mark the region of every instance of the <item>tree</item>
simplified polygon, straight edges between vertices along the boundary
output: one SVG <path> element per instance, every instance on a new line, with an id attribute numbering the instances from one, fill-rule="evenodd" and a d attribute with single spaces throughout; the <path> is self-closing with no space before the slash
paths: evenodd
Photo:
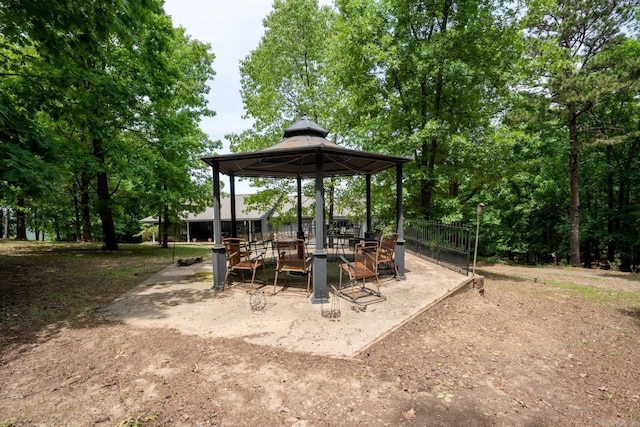
<path id="1" fill-rule="evenodd" d="M 327 6 L 319 7 L 317 0 L 274 0 L 273 10 L 263 21 L 265 32 L 258 46 L 240 64 L 241 90 L 245 111 L 245 118 L 253 119 L 252 128 L 238 134 L 227 135 L 233 151 L 250 151 L 268 147 L 279 141 L 284 129 L 304 114 L 322 125 L 331 127 L 334 118 L 332 114 L 335 91 L 329 86 L 325 61 L 328 47 L 327 37 L 334 14 Z M 253 205 L 273 206 L 282 199 L 282 195 L 296 191 L 285 180 L 255 180 L 256 184 L 265 189 L 251 199 Z"/>
<path id="2" fill-rule="evenodd" d="M 406 167 L 406 193 L 411 201 L 406 214 L 435 219 L 459 216 L 459 207 L 474 196 L 482 185 L 482 174 L 491 169 L 488 147 L 491 143 L 491 121 L 500 110 L 500 95 L 506 92 L 510 66 L 518 54 L 518 40 L 510 11 L 499 2 L 442 0 L 431 2 L 403 0 L 368 1 L 362 0 L 338 0 L 340 14 L 335 27 L 335 43 L 331 53 L 331 68 L 336 74 L 336 79 L 344 84 L 344 102 L 341 117 L 352 118 L 342 123 L 342 130 L 363 149 L 412 156 L 416 161 Z"/>
<path id="3" fill-rule="evenodd" d="M 569 158 L 571 235 L 570 244 L 570 264 L 576 266 L 580 264 L 580 215 L 579 192 L 579 156 L 582 145 L 581 122 L 585 115 L 592 112 L 596 106 L 622 91 L 627 91 L 637 79 L 637 74 L 621 72 L 620 62 L 612 62 L 609 53 L 628 38 L 625 33 L 634 30 L 630 26 L 634 21 L 638 0 L 559 0 L 555 1 L 541 0 L 531 0 L 529 4 L 526 26 L 528 58 L 533 66 L 530 84 L 534 96 L 548 103 L 548 108 L 560 118 L 567 133 L 567 141 L 570 148 Z M 635 58 L 617 57 L 622 62 L 635 61 Z"/>
<path id="4" fill-rule="evenodd" d="M 580 210 L 585 214 L 581 223 L 581 249 L 585 266 L 590 266 L 592 259 L 598 262 L 602 259 L 601 251 L 606 250 L 607 260 L 610 266 L 619 258 L 621 271 L 629 271 L 634 265 L 640 264 L 640 243 L 635 233 L 628 233 L 636 227 L 640 213 L 637 208 L 639 177 L 637 173 L 640 147 L 640 106 L 637 95 L 640 90 L 640 82 L 636 79 L 635 84 L 631 84 L 629 90 L 619 92 L 593 107 L 582 119 L 580 125 L 582 140 L 584 144 L 581 152 L 582 166 L 580 176 L 582 201 Z M 607 62 L 616 63 L 616 69 L 619 74 L 633 73 L 633 68 L 639 66 L 626 59 L 640 57 L 640 39 L 629 39 L 603 54 L 608 57 Z M 640 75 L 637 68 L 635 74 Z"/>
<path id="5" fill-rule="evenodd" d="M 481 253 L 503 256 L 513 261 L 532 263 L 553 262 L 552 252 L 556 254 L 556 260 L 565 259 L 569 252 L 567 244 L 569 233 L 566 227 L 568 219 L 568 180 L 563 168 L 566 151 L 563 144 L 549 142 L 562 140 L 562 132 L 553 127 L 539 126 L 534 131 L 535 123 L 522 124 L 514 121 L 514 111 L 507 116 L 496 134 L 495 172 L 498 177 L 480 191 L 477 200 L 487 204 L 482 222 Z"/>
<path id="6" fill-rule="evenodd" d="M 8 0 L 0 10 L 0 20 L 4 37 L 0 39 L 3 58 L 13 59 L 6 68 L 16 88 L 38 88 L 29 92 L 13 90 L 14 96 L 25 101 L 25 114 L 16 117 L 30 117 L 31 122 L 16 119 L 6 133 L 16 140 L 8 143 L 9 148 L 31 160 L 20 162 L 19 176 L 10 182 L 7 175 L 0 176 L 0 183 L 20 191 L 30 181 L 27 172 L 36 177 L 33 182 L 43 184 L 51 181 L 35 176 L 37 170 L 46 170 L 58 177 L 58 184 L 72 195 L 76 228 L 82 216 L 82 238 L 91 240 L 91 217 L 98 211 L 105 249 L 115 250 L 126 223 L 150 206 L 139 201 L 144 194 L 171 190 L 163 203 L 180 211 L 187 204 L 192 209 L 201 208 L 208 192 L 202 191 L 201 163 L 197 157 L 211 147 L 209 139 L 197 128 L 201 115 L 211 114 L 206 105 L 207 81 L 213 74 L 208 46 L 188 39 L 182 29 L 176 31 L 157 0 L 118 1 L 109 3 L 91 0 L 70 8 L 68 2 L 55 0 L 44 5 L 40 2 Z M 54 147 L 57 158 L 38 169 L 34 162 L 47 160 L 36 149 L 38 145 Z M 31 146 L 21 150 L 19 142 L 29 136 Z M 137 204 L 137 212 L 125 212 Z M 155 184 L 159 179 L 163 182 L 159 189 Z M 60 203 L 68 203 L 68 199 L 60 197 Z M 129 203 L 128 199 L 138 199 L 137 203 Z M 56 215 L 56 231 L 60 224 Z M 90 193 L 95 188 L 95 199 Z"/>
<path id="7" fill-rule="evenodd" d="M 248 151 L 267 147 L 274 144 L 282 134 L 283 130 L 303 114 L 307 114 L 311 119 L 323 121 L 326 117 L 327 105 L 332 98 L 326 84 L 325 56 L 327 47 L 326 38 L 332 16 L 331 10 L 327 6 L 319 7 L 317 0 L 274 0 L 273 10 L 263 21 L 265 32 L 258 47 L 249 54 L 240 64 L 241 82 L 241 93 L 245 109 L 245 117 L 255 120 L 251 130 L 245 132 L 241 135 L 232 135 L 232 150 L 237 151 Z"/>
<path id="8" fill-rule="evenodd" d="M 207 83 L 215 74 L 211 66 L 214 56 L 209 50 L 209 46 L 188 37 L 183 29 L 174 29 L 166 16 L 158 16 L 153 26 L 148 29 L 145 36 L 156 43 L 148 43 L 144 52 L 147 70 L 154 70 L 147 74 L 147 84 L 150 88 L 148 102 L 144 105 L 138 134 L 129 136 L 136 142 L 132 145 L 141 149 L 134 154 L 144 153 L 140 163 L 146 166 L 138 172 L 141 178 L 138 184 L 145 189 L 148 210 L 163 216 L 163 247 L 168 247 L 168 225 L 186 212 L 200 212 L 211 203 L 209 177 L 205 164 L 199 160 L 199 156 L 220 146 L 219 142 L 215 144 L 198 128 L 201 116 L 210 116 L 215 114 L 206 107 L 207 102 L 204 96 L 209 90 Z"/>
<path id="9" fill-rule="evenodd" d="M 125 68 L 124 52 L 135 52 L 136 35 L 150 13 L 161 13 L 160 3 L 156 1 L 113 2 L 108 5 L 96 0 L 84 2 L 70 7 L 66 1 L 40 2 L 10 1 L 4 2 L 0 19 L 4 26 L 5 35 L 17 44 L 29 45 L 38 53 L 36 57 L 27 58 L 46 83 L 45 99 L 38 97 L 55 119 L 63 115 L 72 115 L 88 142 L 94 161 L 99 210 L 102 224 L 105 249 L 114 250 L 118 248 L 113 218 L 108 175 L 108 143 L 132 116 L 130 107 L 140 95 L 132 67 Z"/>
<path id="10" fill-rule="evenodd" d="M 37 56 L 34 46 L 26 42 L 20 43 L 6 37 L 3 33 L 0 37 L 0 200 L 3 200 L 3 206 L 14 206 L 17 222 L 16 239 L 26 239 L 26 201 L 47 191 L 56 181 L 45 164 L 54 160 L 54 150 L 39 127 L 37 121 L 39 91 L 42 90 L 42 85 L 30 63 L 24 64 L 21 60 L 22 56 Z"/>

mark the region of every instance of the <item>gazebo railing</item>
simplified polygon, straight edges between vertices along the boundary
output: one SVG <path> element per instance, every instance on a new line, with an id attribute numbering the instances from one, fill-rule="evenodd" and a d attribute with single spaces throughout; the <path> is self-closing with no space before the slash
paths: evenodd
<path id="1" fill-rule="evenodd" d="M 468 275 L 471 255 L 473 245 L 472 238 L 472 226 L 460 224 L 444 224 L 433 221 L 413 220 L 407 220 L 404 229 L 405 248 L 419 256 L 432 261 L 449 269 L 463 274 Z"/>

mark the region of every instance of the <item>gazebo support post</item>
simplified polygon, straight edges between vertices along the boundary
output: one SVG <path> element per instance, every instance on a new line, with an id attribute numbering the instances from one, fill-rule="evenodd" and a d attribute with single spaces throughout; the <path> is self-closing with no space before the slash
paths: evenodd
<path id="1" fill-rule="evenodd" d="M 315 237 L 315 249 L 313 256 L 312 276 L 313 280 L 313 291 L 312 304 L 328 303 L 327 280 L 327 254 L 324 248 L 324 213 L 323 209 L 324 205 L 323 163 L 323 157 L 322 153 L 316 153 L 316 160 L 315 194 L 316 198 L 315 221 L 316 234 Z"/>
<path id="2" fill-rule="evenodd" d="M 226 260 L 225 249 L 222 243 L 220 193 L 220 187 L 219 164 L 217 163 L 212 164 L 213 176 L 214 219 L 213 223 L 214 231 L 214 244 L 212 249 L 213 279 L 213 289 L 219 290 L 223 290 L 223 284 L 226 268 Z"/>
<path id="3" fill-rule="evenodd" d="M 230 172 L 229 176 L 230 190 L 230 199 L 231 221 L 231 237 L 237 238 L 237 219 L 236 212 L 235 189 L 235 174 Z"/>
<path id="4" fill-rule="evenodd" d="M 301 176 L 297 176 L 297 220 L 298 224 L 297 235 L 297 239 L 305 240 L 304 232 L 302 226 L 302 191 Z"/>
<path id="5" fill-rule="evenodd" d="M 403 167 L 401 163 L 396 164 L 396 209 L 397 231 L 398 237 L 395 252 L 395 262 L 397 266 L 399 276 L 398 278 L 402 280 L 406 280 L 405 271 L 405 249 L 403 211 L 403 189 L 402 185 L 403 177 Z"/>
<path id="6" fill-rule="evenodd" d="M 371 174 L 365 174 L 366 192 L 366 229 L 364 235 L 365 240 L 374 240 L 375 237 L 372 229 L 371 206 Z"/>

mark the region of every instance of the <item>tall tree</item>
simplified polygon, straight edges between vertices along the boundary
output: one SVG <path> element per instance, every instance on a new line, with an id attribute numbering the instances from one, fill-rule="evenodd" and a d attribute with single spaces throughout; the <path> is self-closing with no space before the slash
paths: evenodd
<path id="1" fill-rule="evenodd" d="M 206 164 L 200 161 L 199 156 L 220 147 L 219 142 L 212 143 L 198 126 L 201 117 L 214 115 L 213 111 L 209 110 L 204 96 L 209 90 L 207 83 L 215 74 L 211 66 L 214 56 L 209 50 L 209 46 L 188 37 L 183 29 L 174 29 L 166 16 L 158 16 L 153 26 L 148 29 L 146 37 L 156 42 L 145 45 L 144 57 L 147 69 L 155 71 L 147 75 L 150 90 L 148 100 L 143 109 L 139 135 L 129 135 L 135 146 L 144 148 L 135 152 L 138 156 L 142 152 L 144 157 L 141 161 L 145 168 L 141 171 L 139 184 L 145 188 L 147 207 L 153 213 L 160 213 L 163 217 L 163 247 L 168 247 L 168 226 L 184 213 L 202 211 L 211 201 Z"/>
<path id="2" fill-rule="evenodd" d="M 640 177 L 637 173 L 640 150 L 640 104 L 637 99 L 640 88 L 640 78 L 625 91 L 621 91 L 598 104 L 581 120 L 580 129 L 584 148 L 581 153 L 581 162 L 583 166 L 580 173 L 581 193 L 586 199 L 581 205 L 581 210 L 584 214 L 581 223 L 582 254 L 585 266 L 590 266 L 592 261 L 599 262 L 602 258 L 601 251 L 606 249 L 607 259 L 611 266 L 619 258 L 621 270 L 628 271 L 640 261 L 640 242 L 635 234 L 627 231 L 635 229 L 640 213 L 638 209 L 639 181 Z M 630 39 L 606 52 L 607 62 L 616 63 L 616 72 L 623 75 L 630 72 L 640 77 L 640 61 L 630 61 L 626 58 L 640 58 L 640 39 Z"/>
<path id="3" fill-rule="evenodd" d="M 317 0 L 274 0 L 272 12 L 262 21 L 265 31 L 258 46 L 240 63 L 241 85 L 241 93 L 245 109 L 245 116 L 254 121 L 251 129 L 239 135 L 230 135 L 233 151 L 245 151 L 264 148 L 275 143 L 282 134 L 282 130 L 305 113 L 314 120 L 324 121 L 328 105 L 333 98 L 329 89 L 326 85 L 325 57 L 327 48 L 326 37 L 329 31 L 332 12 L 327 6 L 319 7 Z"/>
<path id="4" fill-rule="evenodd" d="M 477 178 L 488 168 L 485 148 L 491 141 L 491 120 L 499 110 L 500 95 L 505 91 L 510 65 L 518 55 L 518 40 L 510 11 L 498 1 L 484 0 L 461 1 L 441 0 L 426 2 L 411 0 L 337 0 L 340 15 L 335 28 L 335 43 L 332 53 L 331 68 L 345 87 L 344 109 L 341 115 L 345 132 L 349 132 L 362 148 L 415 157 L 415 162 L 406 168 L 407 179 L 406 192 L 411 201 L 407 213 L 437 220 L 456 210 L 478 191 L 482 180 Z"/>
<path id="5" fill-rule="evenodd" d="M 15 208 L 18 219 L 18 238 L 26 239 L 26 224 L 24 217 L 27 207 L 25 201 L 46 192 L 55 181 L 46 164 L 54 160 L 54 149 L 39 127 L 36 119 L 43 93 L 43 82 L 39 78 L 37 67 L 24 57 L 38 58 L 37 50 L 29 40 L 20 40 L 3 33 L 0 37 L 0 200 Z"/>
<path id="6" fill-rule="evenodd" d="M 210 142 L 198 128 L 200 117 L 211 113 L 206 107 L 207 81 L 213 74 L 208 46 L 188 38 L 182 29 L 176 31 L 157 0 L 118 1 L 107 4 L 97 0 L 91 0 L 72 6 L 65 0 L 54 0 L 45 4 L 41 2 L 8 0 L 0 7 L 0 24 L 3 30 L 0 46 L 3 59 L 16 59 L 8 62 L 18 71 L 5 67 L 0 70 L 19 83 L 12 86 L 38 88 L 18 98 L 28 100 L 31 110 L 14 117 L 29 117 L 32 122 L 16 119 L 6 133 L 18 142 L 8 142 L 13 152 L 29 154 L 28 161 L 20 161 L 19 180 L 0 175 L 0 185 L 11 185 L 18 190 L 28 182 L 27 173 L 35 174 L 39 169 L 31 166 L 46 159 L 34 148 L 53 143 L 61 160 L 40 169 L 54 171 L 64 178 L 64 185 L 73 192 L 78 214 L 76 218 L 82 217 L 84 239 L 90 239 L 92 210 L 98 210 L 105 249 L 118 249 L 117 239 L 126 220 L 127 198 L 148 200 L 140 195 L 154 192 L 148 190 L 161 176 L 165 184 L 158 187 L 171 189 L 170 199 L 164 202 L 180 212 L 185 205 L 201 207 L 208 191 L 200 191 L 198 155 L 211 150 Z M 138 201 L 140 211 L 149 207 Z M 95 201 L 88 193 L 95 188 Z M 123 197 L 114 197 L 119 190 Z"/>
<path id="7" fill-rule="evenodd" d="M 131 106 L 141 93 L 131 66 L 125 68 L 125 52 L 135 52 L 136 36 L 150 14 L 161 12 L 160 2 L 154 0 L 120 1 L 107 4 L 97 0 L 92 0 L 72 5 L 65 1 L 40 2 L 7 0 L 3 5 L 0 16 L 5 34 L 19 44 L 30 43 L 38 54 L 35 63 L 41 74 L 49 84 L 46 103 L 55 117 L 61 114 L 73 114 L 86 137 L 94 159 L 98 204 L 103 230 L 104 249 L 114 250 L 118 248 L 111 203 L 111 191 L 109 187 L 108 168 L 109 142 L 132 116 Z"/>
<path id="8" fill-rule="evenodd" d="M 633 31 L 633 24 L 639 0 L 531 0 L 529 4 L 526 26 L 528 57 L 533 65 L 531 86 L 535 89 L 533 93 L 548 104 L 551 111 L 561 117 L 561 122 L 567 132 L 567 141 L 569 148 L 570 215 L 571 221 L 570 264 L 576 266 L 581 263 L 580 248 L 579 155 L 582 147 L 581 122 L 586 114 L 592 112 L 594 107 L 621 91 L 626 91 L 638 79 L 634 73 L 620 73 L 620 63 L 612 62 L 608 53 L 627 38 L 627 34 Z M 637 60 L 634 58 L 617 58 L 624 62 Z"/>
<path id="9" fill-rule="evenodd" d="M 258 46 L 240 63 L 241 83 L 241 93 L 245 110 L 245 117 L 254 120 L 251 128 L 239 134 L 228 135 L 232 151 L 247 151 L 265 148 L 279 141 L 284 129 L 304 114 L 325 126 L 331 127 L 332 119 L 331 111 L 335 93 L 328 85 L 326 65 L 327 39 L 334 14 L 328 6 L 318 7 L 318 0 L 274 0 L 272 12 L 262 21 L 265 31 Z M 294 191 L 292 185 L 283 180 L 258 180 L 257 184 L 265 189 L 252 199 L 253 203 L 273 206 L 286 194 Z"/>

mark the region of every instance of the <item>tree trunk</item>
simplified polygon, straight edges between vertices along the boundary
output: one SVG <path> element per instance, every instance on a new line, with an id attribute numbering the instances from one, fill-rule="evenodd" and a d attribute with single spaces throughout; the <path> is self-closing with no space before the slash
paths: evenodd
<path id="1" fill-rule="evenodd" d="M 79 243 L 81 240 L 80 235 L 81 237 L 81 223 L 80 208 L 76 190 L 78 190 L 74 184 L 73 193 L 74 219 L 74 240 Z"/>
<path id="2" fill-rule="evenodd" d="M 427 158 L 426 166 L 427 178 L 421 180 L 421 194 L 422 212 L 424 219 L 430 219 L 430 212 L 436 181 L 434 176 L 435 164 L 437 160 L 437 153 L 439 146 L 439 140 L 435 137 L 430 138 L 430 144 L 424 143 L 422 148 L 423 152 L 423 157 Z M 442 96 L 444 88 L 443 65 L 441 63 L 436 80 L 435 95 L 433 107 L 433 117 L 437 122 L 440 118 L 442 109 Z M 443 35 L 447 32 L 448 17 L 454 2 L 450 0 L 446 0 L 443 5 L 441 25 L 440 26 L 440 34 Z M 424 168 L 424 159 L 422 164 Z M 422 114 L 426 115 L 426 111 Z"/>
<path id="3" fill-rule="evenodd" d="M 90 175 L 85 171 L 81 172 L 80 193 L 80 207 L 82 222 L 82 241 L 87 242 L 91 242 L 92 240 L 91 222 L 90 201 L 89 186 L 90 188 Z"/>
<path id="4" fill-rule="evenodd" d="M 1 213 L 2 211 L 2 238 L 4 239 L 8 239 L 9 237 L 9 222 L 10 210 L 6 208 L 2 208 Z"/>
<path id="5" fill-rule="evenodd" d="M 102 151 L 102 141 L 99 139 L 93 139 L 93 153 L 102 167 L 97 174 L 97 183 L 98 209 L 102 223 L 103 237 L 103 250 L 107 250 L 118 251 L 117 237 L 114 224 L 112 210 L 110 204 L 110 194 L 108 184 L 108 178 L 105 169 L 105 157 Z"/>
<path id="6" fill-rule="evenodd" d="M 579 212 L 579 193 L 578 170 L 578 161 L 579 147 L 578 140 L 577 117 L 575 105 L 569 102 L 568 107 L 569 118 L 568 123 L 569 127 L 570 149 L 570 159 L 569 163 L 570 173 L 570 209 L 571 225 L 570 248 L 570 264 L 575 267 L 580 266 L 580 235 Z"/>
<path id="7" fill-rule="evenodd" d="M 16 218 L 16 240 L 27 240 L 26 230 L 25 207 L 25 201 L 23 196 L 19 196 L 17 201 Z"/>
<path id="8" fill-rule="evenodd" d="M 162 243 L 162 239 L 163 223 L 162 212 L 159 212 L 158 217 L 158 239 L 160 243 L 161 245 Z"/>
<path id="9" fill-rule="evenodd" d="M 607 245 L 607 259 L 609 263 L 613 263 L 615 259 L 616 242 L 614 238 L 615 232 L 616 232 L 614 218 L 615 201 L 614 192 L 614 178 L 611 166 L 612 158 L 612 146 L 606 146 L 606 154 L 607 162 L 610 166 L 607 175 L 607 196 L 608 202 L 607 225 L 608 242 Z"/>
<path id="10" fill-rule="evenodd" d="M 620 263 L 619 267 L 620 271 L 627 272 L 631 272 L 631 245 L 628 239 L 623 239 L 619 247 L 619 255 Z M 620 180 L 618 195 L 618 212 L 623 212 L 627 204 L 625 179 Z M 628 218 L 618 218 L 619 229 L 625 229 L 628 225 Z"/>
<path id="11" fill-rule="evenodd" d="M 8 239 L 9 237 L 9 209 L 5 208 L 1 208 L 3 209 L 0 209 L 0 216 L 2 219 L 0 223 L 2 223 L 2 238 L 4 239 Z"/>
<path id="12" fill-rule="evenodd" d="M 62 240 L 61 237 L 59 221 L 59 219 L 57 215 L 54 218 L 54 229 L 56 237 L 56 241 L 60 241 Z"/>
<path id="13" fill-rule="evenodd" d="M 168 219 L 168 207 L 169 206 L 165 205 L 164 212 L 163 234 L 162 243 L 162 248 L 168 249 L 168 228 L 169 224 Z"/>

